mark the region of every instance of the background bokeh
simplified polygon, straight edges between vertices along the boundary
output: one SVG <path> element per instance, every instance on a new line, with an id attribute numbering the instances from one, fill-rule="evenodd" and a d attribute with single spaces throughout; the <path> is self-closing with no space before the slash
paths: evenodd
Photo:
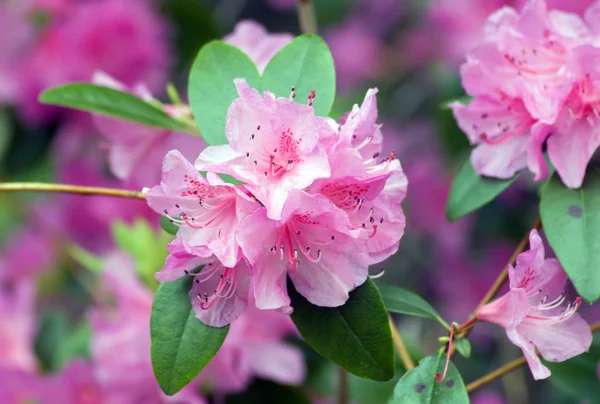
<path id="1" fill-rule="evenodd" d="M 338 93 L 333 112 L 336 119 L 362 100 L 367 89 L 377 86 L 380 118 L 387 152 L 397 153 L 410 182 L 404 206 L 408 224 L 398 253 L 371 273 L 386 269 L 380 281 L 408 288 L 428 299 L 448 321 L 463 321 L 481 299 L 536 216 L 538 188 L 526 174 L 493 203 L 453 224 L 445 220 L 445 203 L 452 177 L 467 156 L 469 145 L 444 104 L 463 95 L 457 70 L 467 50 L 479 41 L 482 24 L 490 13 L 505 5 L 520 7 L 523 1 L 476 0 L 314 0 L 320 32 L 330 47 L 336 64 Z M 240 20 L 253 19 L 272 32 L 299 33 L 294 0 L 0 0 L 0 177 L 2 181 L 40 181 L 134 189 L 156 185 L 161 157 L 139 153 L 130 170 L 117 178 L 108 168 L 107 150 L 115 138 L 143 139 L 148 129 L 134 125 L 112 125 L 109 133 L 89 114 L 40 105 L 36 96 L 45 88 L 71 81 L 91 81 L 95 71 L 104 71 L 131 88 L 143 83 L 155 97 L 166 102 L 165 84 L 172 83 L 184 95 L 189 67 L 202 44 L 229 34 Z M 50 387 L 64 392 L 77 385 L 77 398 L 61 402 L 106 403 L 94 391 L 96 362 L 104 360 L 89 350 L 91 336 L 103 330 L 92 322 L 105 303 L 106 281 L 89 267 L 114 262 L 115 249 L 124 249 L 151 273 L 159 269 L 166 255 L 165 234 L 160 234 L 157 216 L 141 201 L 100 197 L 0 193 L 0 373 L 5 375 L 0 387 L 0 398 L 8 396 L 15 385 L 27 385 L 34 390 L 33 376 L 61 380 Z M 474 404 L 511 403 L 579 403 L 549 381 L 533 382 L 527 369 L 521 369 L 471 396 Z M 457 357 L 457 364 L 467 382 L 520 355 L 499 327 L 481 325 L 472 333 L 473 353 L 469 362 Z M 290 343 L 302 347 L 308 371 L 301 390 L 324 402 L 336 392 L 337 371 L 296 340 L 291 332 Z M 397 317 L 398 324 L 416 359 L 438 348 L 443 329 L 436 324 L 416 318 Z M 271 380 L 245 381 L 246 392 L 235 395 L 210 392 L 210 380 L 200 385 L 212 402 L 280 402 L 277 387 Z M 395 382 L 369 382 L 350 377 L 350 396 L 353 403 L 368 404 L 384 402 Z M 592 0 L 547 0 L 548 6 L 581 14 Z M 124 345 L 114 344 L 110 355 L 135 354 L 141 362 L 150 363 L 145 348 L 134 354 Z M 141 334 L 134 339 L 147 339 L 147 322 L 123 319 Z M 591 321 L 600 318 L 598 311 L 585 306 L 583 312 Z M 149 394 L 145 402 L 161 402 L 166 398 Z M 134 289 L 118 292 L 130 299 Z M 189 151 L 202 149 L 197 139 Z M 120 225 L 114 223 L 137 224 L 133 229 Z M 252 323 L 264 330 L 261 320 Z"/>

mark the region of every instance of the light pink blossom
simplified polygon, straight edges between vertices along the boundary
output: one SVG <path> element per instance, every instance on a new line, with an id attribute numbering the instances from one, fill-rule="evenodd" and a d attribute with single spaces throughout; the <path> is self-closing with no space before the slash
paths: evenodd
<path id="1" fill-rule="evenodd" d="M 581 302 L 581 298 L 577 298 L 576 302 L 561 310 L 561 306 L 565 299 L 564 288 L 566 280 L 566 275 L 557 259 L 545 259 L 543 242 L 535 229 L 530 234 L 530 249 L 518 256 L 515 267 L 509 266 L 510 291 L 498 299 L 482 307 L 476 316 L 481 320 L 495 323 L 505 328 L 508 338 L 517 346 L 522 349 L 535 379 L 543 379 L 550 376 L 550 370 L 542 364 L 536 353 L 536 347 L 544 359 L 553 362 L 563 361 L 587 351 L 591 345 L 592 337 L 590 327 L 576 312 Z"/>
<path id="2" fill-rule="evenodd" d="M 322 195 L 310 195 L 300 190 L 293 190 L 285 202 L 280 221 L 268 218 L 266 208 L 259 208 L 239 225 L 235 235 L 244 254 L 252 267 L 252 286 L 257 307 L 261 309 L 285 309 L 290 303 L 286 283 L 286 274 L 290 277 L 296 289 L 312 303 L 321 306 L 341 306 L 348 298 L 348 293 L 366 280 L 369 261 L 365 246 L 366 232 L 362 229 L 356 229 L 350 223 L 346 214 Z"/>
<path id="3" fill-rule="evenodd" d="M 233 32 L 223 38 L 223 41 L 239 48 L 247 54 L 257 66 L 260 73 L 262 73 L 273 56 L 293 39 L 293 35 L 288 33 L 269 33 L 263 26 L 256 22 L 251 20 L 242 20 L 236 24 Z"/>
<path id="4" fill-rule="evenodd" d="M 109 153 L 108 160 L 112 173 L 121 180 L 131 180 L 139 186 L 152 186 L 160 181 L 160 172 L 159 167 L 167 152 L 171 150 L 178 150 L 188 160 L 194 159 L 206 145 L 201 138 L 182 133 L 149 127 L 134 123 L 99 115 L 94 115 L 94 121 L 95 125 L 108 142 Z M 149 89 L 139 84 L 131 89 L 106 74 L 97 72 L 93 79 L 93 83 L 125 91 L 130 91 L 135 95 L 149 102 L 155 101 L 152 97 Z M 181 107 L 175 106 L 164 106 L 167 112 L 173 114 L 181 114 Z"/>
<path id="5" fill-rule="evenodd" d="M 194 283 L 190 291 L 190 298 L 195 311 L 196 317 L 206 324 L 215 327 L 221 327 L 230 323 L 241 315 L 246 309 L 248 305 L 250 282 L 250 272 L 246 262 L 242 259 L 232 267 L 226 267 L 205 247 L 194 248 L 181 238 L 177 238 L 167 246 L 170 253 L 161 271 L 156 274 L 156 278 L 161 282 L 170 281 L 177 279 L 183 276 L 190 275 L 194 277 Z M 205 267 L 199 272 L 195 273 L 191 272 L 201 265 Z"/>
<path id="6" fill-rule="evenodd" d="M 330 170 L 326 153 L 319 140 L 322 136 L 330 135 L 331 129 L 325 118 L 315 117 L 312 106 L 295 103 L 292 98 L 276 98 L 272 93 L 265 91 L 263 99 L 256 89 L 250 88 L 244 79 L 237 79 L 235 83 L 240 97 L 233 102 L 228 111 L 225 131 L 229 144 L 209 147 L 202 152 L 196 162 L 196 168 L 201 171 L 210 171 L 231 175 L 246 183 L 246 188 L 262 203 L 266 206 L 268 217 L 277 220 L 281 217 L 283 205 L 291 190 L 306 188 L 316 179 L 329 177 Z"/>
<path id="7" fill-rule="evenodd" d="M 179 151 L 170 151 L 163 161 L 163 171 L 161 183 L 146 192 L 147 200 L 150 207 L 159 214 L 169 217 L 172 221 L 180 226 L 178 236 L 183 238 L 188 244 L 195 247 L 206 246 L 226 267 L 233 267 L 237 264 L 239 257 L 239 247 L 235 239 L 234 234 L 238 222 L 259 206 L 246 194 L 242 188 L 223 182 L 216 174 L 208 173 L 207 178 L 203 178 L 193 165 L 187 161 Z"/>

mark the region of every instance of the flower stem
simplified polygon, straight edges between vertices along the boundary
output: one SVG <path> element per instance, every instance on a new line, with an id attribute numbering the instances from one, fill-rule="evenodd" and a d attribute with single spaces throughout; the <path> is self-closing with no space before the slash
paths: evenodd
<path id="1" fill-rule="evenodd" d="M 297 5 L 298 15 L 300 28 L 302 33 L 309 34 L 316 34 L 318 30 L 317 26 L 317 22 L 315 10 L 313 5 L 312 0 L 298 0 Z"/>
<path id="2" fill-rule="evenodd" d="M 0 183 L 0 192 L 44 192 L 67 193 L 86 195 L 99 195 L 134 199 L 145 200 L 145 195 L 141 192 L 130 190 L 125 190 L 109 188 L 95 187 L 63 184 L 41 183 L 29 182 L 27 183 Z"/>
<path id="3" fill-rule="evenodd" d="M 411 358 L 409 353 L 403 340 L 390 315 L 389 321 L 392 337 L 394 344 L 402 362 L 406 370 L 411 369 L 415 367 L 414 363 Z"/>
<path id="4" fill-rule="evenodd" d="M 526 364 L 526 360 L 524 356 L 513 361 L 470 383 L 466 386 L 466 390 L 470 393 L 491 382 L 494 380 L 503 376 Z M 600 321 L 590 327 L 593 334 L 594 333 L 600 331 Z"/>
<path id="5" fill-rule="evenodd" d="M 349 401 L 348 396 L 348 374 L 346 370 L 340 367 L 338 370 L 339 379 L 338 390 L 338 397 L 337 404 L 348 404 Z"/>
<path id="6" fill-rule="evenodd" d="M 467 324 L 475 319 L 480 308 L 482 307 L 491 301 L 505 282 L 508 276 L 508 267 L 515 264 L 517 256 L 527 248 L 529 244 L 529 231 L 522 239 L 510 258 L 507 264 L 504 268 L 479 304 L 469 317 L 466 323 Z M 465 338 L 473 327 L 468 327 L 459 334 L 459 338 Z M 538 216 L 532 228 L 538 230 L 541 226 L 541 218 Z M 451 358 L 455 353 L 457 348 L 454 348 L 451 354 Z"/>

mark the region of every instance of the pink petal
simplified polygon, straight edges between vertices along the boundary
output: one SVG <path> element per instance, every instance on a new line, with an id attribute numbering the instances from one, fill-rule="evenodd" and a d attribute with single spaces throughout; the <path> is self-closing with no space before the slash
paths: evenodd
<path id="1" fill-rule="evenodd" d="M 507 336 L 517 347 L 521 348 L 534 378 L 536 380 L 544 379 L 550 377 L 550 371 L 547 367 L 543 365 L 536 353 L 534 344 L 528 340 L 528 338 L 520 333 L 518 329 L 511 328 L 513 329 L 507 329 Z"/>
<path id="2" fill-rule="evenodd" d="M 582 184 L 588 163 L 596 150 L 600 145 L 600 127 L 597 120 L 590 124 L 586 118 L 578 119 L 569 117 L 566 111 L 563 112 L 556 124 L 554 132 L 547 140 L 548 154 L 563 182 L 568 188 L 579 188 Z"/>
<path id="3" fill-rule="evenodd" d="M 253 341 L 248 343 L 246 352 L 252 372 L 258 377 L 284 384 L 297 385 L 301 384 L 305 376 L 306 370 L 302 353 L 299 349 L 285 343 L 277 341 Z"/>
<path id="4" fill-rule="evenodd" d="M 513 328 L 523 321 L 530 309 L 529 299 L 524 289 L 513 289 L 504 295 L 479 309 L 477 314 L 478 318 L 484 321 L 492 322 L 501 326 L 506 329 Z"/>
<path id="5" fill-rule="evenodd" d="M 547 125 L 539 123 L 533 125 L 527 153 L 527 165 L 529 169 L 534 175 L 534 181 L 541 181 L 547 178 L 549 174 L 549 167 L 543 152 L 543 146 L 547 138 L 550 134 L 551 128 Z"/>
<path id="6" fill-rule="evenodd" d="M 569 319 L 545 326 L 541 325 L 537 323 L 531 324 L 525 321 L 517 327 L 518 332 L 527 340 L 532 342 L 537 348 L 545 359 L 552 362 L 561 362 L 588 351 L 591 345 L 593 337 L 588 323 L 584 320 L 576 313 Z"/>
<path id="7" fill-rule="evenodd" d="M 511 178 L 520 170 L 527 166 L 528 141 L 529 136 L 524 134 L 514 137 L 496 145 L 486 144 L 479 144 L 473 151 L 471 155 L 471 162 L 476 172 L 481 175 L 503 179 L 507 179 Z"/>
<path id="8" fill-rule="evenodd" d="M 212 252 L 205 247 L 195 247 L 191 246 L 181 238 L 177 238 L 167 245 L 170 253 L 161 271 L 155 274 L 156 279 L 160 282 L 172 281 L 178 279 L 199 266 L 206 264 L 212 259 Z"/>

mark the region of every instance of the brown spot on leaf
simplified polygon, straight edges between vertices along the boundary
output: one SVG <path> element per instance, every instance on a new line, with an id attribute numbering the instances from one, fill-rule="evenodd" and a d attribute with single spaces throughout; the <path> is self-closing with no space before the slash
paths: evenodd
<path id="1" fill-rule="evenodd" d="M 580 206 L 576 205 L 571 205 L 568 209 L 568 215 L 574 218 L 581 218 L 583 213 L 582 209 Z"/>
<path id="2" fill-rule="evenodd" d="M 423 384 L 419 384 L 415 385 L 415 390 L 417 393 L 421 393 L 425 388 L 426 386 Z"/>

